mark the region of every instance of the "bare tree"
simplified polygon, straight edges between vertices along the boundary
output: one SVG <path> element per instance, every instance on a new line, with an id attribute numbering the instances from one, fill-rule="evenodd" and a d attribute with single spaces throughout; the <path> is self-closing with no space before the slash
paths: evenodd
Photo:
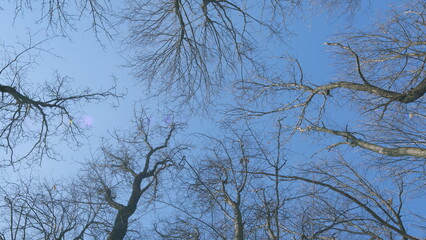
<path id="1" fill-rule="evenodd" d="M 246 153 L 245 140 L 239 138 L 222 140 L 213 137 L 201 136 L 203 138 L 207 139 L 206 147 L 206 156 L 203 156 L 201 161 L 193 165 L 187 159 L 186 164 L 188 173 L 183 173 L 180 181 L 182 181 L 180 193 L 186 193 L 189 195 L 182 197 L 178 197 L 176 201 L 172 198 L 166 204 L 173 207 L 180 212 L 181 217 L 160 223 L 154 227 L 161 239 L 171 239 L 175 237 L 179 239 L 243 239 L 247 236 L 246 229 L 246 216 L 244 216 L 245 207 L 244 199 L 249 187 L 249 183 L 248 175 L 244 173 L 248 166 L 250 155 Z M 173 224 L 174 227 L 164 225 L 168 222 Z M 181 227 L 187 225 L 186 229 Z"/>
<path id="2" fill-rule="evenodd" d="M 261 68 L 261 62 L 256 56 L 257 52 L 261 50 L 259 37 L 253 32 L 263 31 L 281 39 L 289 33 L 286 21 L 296 16 L 301 16 L 300 12 L 308 5 L 327 7 L 332 2 L 334 9 L 339 6 L 355 9 L 359 1 L 355 0 L 347 1 L 308 1 L 299 0 L 293 1 L 267 0 L 252 2 L 233 0 L 220 1 L 210 0 L 197 1 L 191 0 L 174 0 L 150 1 L 144 2 L 128 0 L 128 6 L 123 15 L 123 21 L 130 25 L 130 32 L 127 40 L 132 50 L 136 50 L 129 63 L 138 79 L 148 82 L 155 93 L 166 93 L 183 102 L 205 100 L 201 103 L 209 102 L 214 95 L 220 90 L 223 83 L 233 81 L 232 76 L 238 79 L 253 68 Z M 198 107 L 206 107 L 200 103 Z"/>
<path id="3" fill-rule="evenodd" d="M 183 159 L 182 151 L 185 147 L 181 145 L 173 145 L 173 136 L 178 126 L 175 122 L 167 126 L 152 126 L 144 113 L 135 121 L 136 129 L 133 133 L 115 133 L 114 137 L 116 141 L 115 145 L 104 143 L 101 149 L 102 154 L 88 163 L 82 173 L 66 183 L 41 183 L 37 186 L 31 181 L 21 181 L 20 185 L 12 184 L 2 192 L 5 200 L 1 207 L 5 217 L 4 222 L 7 226 L 0 232 L 11 239 L 82 239 L 86 237 L 114 239 L 124 239 L 125 235 L 134 236 L 142 234 L 128 226 L 133 221 L 140 221 L 139 214 L 135 214 L 139 203 L 147 207 L 157 194 L 157 189 L 160 184 L 160 173 L 172 166 L 176 166 Z"/>
<path id="4" fill-rule="evenodd" d="M 78 136 L 82 134 L 84 126 L 77 124 L 76 117 L 79 102 L 98 101 L 111 97 L 120 97 L 115 91 L 115 85 L 104 91 L 95 92 L 89 89 L 73 90 L 70 86 L 71 78 L 56 73 L 52 81 L 44 83 L 38 83 L 25 73 L 35 62 L 35 55 L 43 51 L 43 45 L 49 40 L 34 43 L 31 37 L 28 42 L 17 49 L 11 46 L 4 46 L 2 65 L 0 72 L 1 83 L 0 88 L 1 95 L 0 108 L 1 115 L 0 134 L 0 148 L 6 151 L 7 155 L 2 157 L 0 166 L 6 166 L 15 164 L 25 159 L 35 163 L 45 157 L 54 157 L 50 140 L 54 136 L 62 137 L 63 140 L 78 143 Z"/>
<path id="5" fill-rule="evenodd" d="M 279 180 L 279 175 L 284 169 L 287 163 L 287 159 L 285 155 L 285 140 L 284 135 L 285 131 L 282 124 L 283 119 L 279 119 L 276 133 L 271 134 L 273 138 L 269 140 L 260 139 L 256 133 L 250 128 L 251 135 L 254 140 L 259 156 L 256 161 L 264 162 L 265 168 L 273 172 L 269 179 L 255 189 L 259 203 L 252 207 L 257 213 L 257 217 L 260 222 L 264 222 L 263 226 L 265 234 L 271 240 L 277 240 L 282 238 L 282 235 L 280 226 L 285 222 L 286 208 L 284 206 L 289 199 L 295 199 L 299 198 L 290 191 L 288 186 L 283 186 Z"/>
<path id="6" fill-rule="evenodd" d="M 416 189 L 415 180 L 411 179 L 409 174 L 402 172 L 398 174 L 392 174 L 393 178 L 375 173 L 375 177 L 372 172 L 367 171 L 359 166 L 354 166 L 341 158 L 334 161 L 329 160 L 305 166 L 298 175 L 279 175 L 279 181 L 292 181 L 303 182 L 304 192 L 310 192 L 305 202 L 299 199 L 297 205 L 303 206 L 300 216 L 292 219 L 293 224 L 282 226 L 283 230 L 297 235 L 304 239 L 338 239 L 342 238 L 349 239 L 393 239 L 397 237 L 404 239 L 421 239 L 421 227 L 420 221 L 424 221 L 424 218 L 417 216 L 411 206 L 407 204 L 415 195 L 412 191 Z M 275 174 L 255 172 L 253 174 L 276 176 Z M 297 207 L 293 213 L 297 216 Z M 314 227 L 305 228 L 310 225 Z"/>
<path id="7" fill-rule="evenodd" d="M 46 30 L 51 30 L 55 33 L 67 36 L 70 30 L 75 30 L 77 23 L 81 22 L 82 18 L 87 17 L 91 18 L 91 25 L 87 27 L 92 29 L 97 37 L 99 33 L 106 34 L 107 37 L 112 37 L 114 29 L 114 25 L 111 19 L 114 16 L 112 3 L 108 0 L 97 1 L 95 0 L 81 0 L 72 2 L 61 0 L 38 0 L 34 1 L 28 0 L 15 0 L 15 19 L 20 15 L 25 15 L 27 10 L 28 11 L 36 12 L 40 14 L 38 18 L 33 21 L 37 23 L 44 23 L 47 25 Z"/>
<path id="8" fill-rule="evenodd" d="M 238 108 L 234 113 L 250 116 L 261 116 L 274 114 L 293 113 L 298 114 L 298 118 L 292 123 L 295 129 L 304 132 L 309 131 L 320 132 L 337 136 L 344 140 L 329 147 L 331 148 L 346 144 L 364 149 L 382 156 L 382 160 L 393 164 L 397 158 L 404 164 L 410 163 L 406 169 L 413 168 L 420 168 L 424 163 L 425 153 L 424 138 L 420 135 L 424 128 L 424 95 L 425 91 L 424 54 L 424 28 L 425 24 L 424 15 L 425 6 L 423 1 L 414 1 L 393 11 L 389 20 L 383 24 L 379 24 L 370 32 L 356 32 L 343 34 L 338 37 L 339 42 L 326 43 L 337 51 L 339 68 L 338 77 L 343 79 L 319 85 L 311 83 L 304 77 L 302 65 L 297 59 L 290 59 L 289 64 L 289 71 L 278 76 L 258 75 L 241 83 L 242 97 L 249 102 L 256 101 L 264 101 L 268 103 L 264 109 L 257 109 L 245 107 Z M 353 103 L 361 111 L 359 120 L 364 123 L 362 127 L 356 128 L 349 126 L 336 127 L 329 123 L 333 117 L 327 109 L 340 107 L 332 102 L 337 102 L 341 104 Z M 281 101 L 275 101 L 284 94 L 288 96 Z M 348 100 L 347 96 L 353 97 Z"/>
<path id="9" fill-rule="evenodd" d="M 289 58 L 289 70 L 278 75 L 258 74 L 240 83 L 242 102 L 246 104 L 232 112 L 242 116 L 254 117 L 297 114 L 295 120 L 288 119 L 287 125 L 294 128 L 293 136 L 303 132 L 308 139 L 314 139 L 313 133 L 335 137 L 326 139 L 322 138 L 326 147 L 314 155 L 315 158 L 324 157 L 328 159 L 323 165 L 310 165 L 303 167 L 305 171 L 289 175 L 282 175 L 281 180 L 307 183 L 305 190 L 312 186 L 312 191 L 307 199 L 298 203 L 300 214 L 293 214 L 298 217 L 289 220 L 287 225 L 282 225 L 282 231 L 294 234 L 302 239 L 358 239 L 362 238 L 383 239 L 421 239 L 422 229 L 412 222 L 424 222 L 423 214 L 414 214 L 409 203 L 410 198 L 419 199 L 424 194 L 425 178 L 424 164 L 425 154 L 424 138 L 421 133 L 424 132 L 424 82 L 425 78 L 424 63 L 424 39 L 425 27 L 424 14 L 426 7 L 423 1 L 414 1 L 391 11 L 388 21 L 377 24 L 370 32 L 355 32 L 339 35 L 336 42 L 327 44 L 336 51 L 339 69 L 336 75 L 338 80 L 320 84 L 311 83 L 303 73 L 303 64 L 296 59 Z M 332 119 L 338 119 L 334 110 L 342 105 L 352 110 L 354 105 L 359 109 L 358 122 L 350 121 L 348 125 Z M 332 156 L 324 150 L 338 150 L 349 151 L 345 145 L 363 150 L 349 157 L 356 167 L 343 160 L 335 162 Z M 254 102 L 263 103 L 258 109 L 254 108 Z"/>
<path id="10" fill-rule="evenodd" d="M 114 145 L 105 143 L 102 149 L 102 156 L 89 163 L 86 171 L 88 179 L 91 179 L 92 185 L 101 194 L 103 201 L 116 211 L 114 218 L 105 221 L 111 223 L 107 239 L 123 239 L 129 231 L 129 226 L 131 222 L 131 218 L 135 213 L 140 203 L 147 207 L 151 201 L 155 198 L 160 179 L 160 173 L 172 166 L 178 164 L 181 160 L 184 146 L 174 145 L 171 141 L 178 125 L 173 123 L 166 127 L 156 126 L 152 126 L 146 115 L 142 114 L 136 119 L 134 132 L 124 135 L 117 133 L 113 135 L 116 141 Z"/>
<path id="11" fill-rule="evenodd" d="M 238 126 L 225 125 L 219 137 L 203 135 L 198 135 L 197 139 L 204 138 L 203 142 L 198 141 L 197 145 L 202 145 L 201 153 L 192 158 L 201 160 L 192 163 L 189 158 L 186 163 L 188 173 L 182 173 L 180 179 L 176 197 L 161 201 L 168 206 L 174 208 L 177 213 L 177 217 L 160 219 L 154 229 L 162 239 L 254 239 L 269 236 L 269 239 L 281 239 L 280 224 L 284 215 L 284 203 L 290 196 L 290 192 L 284 192 L 285 188 L 279 181 L 266 181 L 250 173 L 255 169 L 270 169 L 279 174 L 285 165 L 282 142 L 284 138 L 281 134 L 283 130 L 280 123 L 277 133 L 263 133 L 256 131 L 250 125 L 243 131 Z"/>
<path id="12" fill-rule="evenodd" d="M 96 236 L 100 234 L 95 230 L 106 223 L 99 221 L 99 216 L 106 207 L 104 203 L 95 203 L 94 200 L 96 195 L 87 188 L 75 181 L 65 182 L 35 182 L 35 180 L 23 180 L 18 184 L 11 184 L 2 189 L 2 195 L 4 195 L 4 200 L 1 204 L 2 222 L 0 239 L 8 239 L 12 240 L 19 239 L 84 239 L 85 236 Z"/>

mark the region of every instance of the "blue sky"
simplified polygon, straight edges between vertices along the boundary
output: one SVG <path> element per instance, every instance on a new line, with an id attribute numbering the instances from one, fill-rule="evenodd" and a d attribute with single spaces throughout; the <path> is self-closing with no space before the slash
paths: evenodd
<path id="1" fill-rule="evenodd" d="M 80 148 L 63 146 L 58 146 L 59 151 L 63 154 L 63 161 L 45 161 L 40 168 L 32 168 L 33 173 L 39 173 L 48 178 L 73 175 L 79 167 L 78 163 L 91 156 L 96 150 L 102 137 L 108 137 L 108 132 L 118 128 L 127 130 L 131 125 L 134 107 L 138 108 L 137 102 L 151 110 L 152 121 L 162 122 L 164 117 L 164 109 L 160 100 L 156 99 L 146 100 L 145 86 L 139 84 L 131 77 L 129 69 L 123 66 L 125 62 L 122 53 L 123 47 L 115 42 L 110 42 L 101 35 L 101 40 L 106 47 L 101 46 L 91 30 L 86 30 L 91 21 L 84 19 L 76 32 L 70 31 L 70 38 L 55 37 L 43 46 L 53 54 L 44 53 L 38 58 L 30 78 L 34 82 L 47 80 L 57 69 L 61 74 L 70 76 L 73 80 L 73 85 L 77 87 L 87 86 L 95 90 L 108 88 L 116 77 L 119 91 L 128 93 L 118 104 L 113 100 L 109 100 L 96 104 L 89 104 L 82 106 L 81 117 L 89 116 L 93 121 L 87 132 L 88 139 L 81 139 L 83 144 Z M 334 35 L 348 27 L 342 24 L 344 19 L 337 20 L 328 17 L 326 12 L 319 15 L 313 14 L 307 14 L 305 20 L 293 24 L 290 29 L 297 35 L 289 40 L 289 44 L 284 48 L 279 44 L 269 44 L 275 48 L 269 50 L 279 56 L 283 55 L 285 50 L 298 58 L 304 69 L 306 77 L 314 82 L 329 82 L 334 68 L 333 61 L 327 52 L 330 47 L 323 45 Z M 34 25 L 32 16 L 17 17 L 13 24 L 13 5 L 9 1 L 0 12 L 0 22 L 2 22 L 2 34 L 0 41 L 8 45 L 13 45 L 18 41 L 26 41 L 28 28 L 35 40 L 44 40 L 46 23 Z M 359 15 L 352 20 L 354 28 L 369 28 L 390 1 L 372 1 L 370 10 L 361 9 Z M 216 129 L 215 120 L 222 118 L 222 114 L 211 114 L 218 119 L 210 120 L 199 116 L 183 117 L 183 120 L 190 120 L 187 127 L 188 132 L 199 132 L 210 133 Z M 342 109 L 331 109 L 330 111 L 341 112 L 342 116 L 340 122 L 352 121 L 353 117 Z M 308 157 L 318 149 L 305 150 L 304 147 L 293 151 L 304 152 L 299 158 Z M 299 141 L 305 141 L 302 136 Z"/>

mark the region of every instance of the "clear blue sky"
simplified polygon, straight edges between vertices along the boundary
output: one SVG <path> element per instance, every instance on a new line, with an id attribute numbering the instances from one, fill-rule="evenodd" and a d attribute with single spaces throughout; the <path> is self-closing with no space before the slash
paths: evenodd
<path id="1" fill-rule="evenodd" d="M 44 53 L 38 58 L 30 78 L 32 82 L 44 81 L 53 76 L 54 71 L 58 70 L 61 74 L 70 76 L 74 81 L 74 87 L 88 86 L 94 90 L 108 88 L 113 82 L 113 76 L 117 77 L 118 90 L 129 93 L 126 97 L 120 101 L 118 107 L 110 107 L 115 101 L 97 104 L 89 104 L 82 106 L 81 117 L 90 116 L 94 121 L 88 132 L 89 139 L 81 139 L 83 144 L 78 150 L 64 146 L 57 146 L 63 154 L 63 161 L 45 161 L 39 169 L 35 168 L 33 172 L 40 172 L 48 178 L 72 174 L 79 166 L 76 162 L 90 157 L 91 151 L 95 151 L 102 137 L 108 137 L 108 131 L 112 131 L 117 128 L 128 129 L 133 116 L 133 110 L 137 101 L 146 98 L 143 84 L 137 84 L 131 77 L 127 68 L 120 66 L 125 63 L 120 53 L 123 48 L 116 42 L 109 43 L 107 39 L 101 39 L 105 45 L 105 49 L 100 45 L 91 30 L 86 30 L 91 22 L 85 18 L 75 33 L 70 30 L 70 39 L 59 37 L 50 40 L 43 46 L 57 56 Z M 304 68 L 307 79 L 316 82 L 328 82 L 333 71 L 333 63 L 327 51 L 328 46 L 323 45 L 333 35 L 347 27 L 338 20 L 327 17 L 327 12 L 319 15 L 307 14 L 305 21 L 295 22 L 290 29 L 297 35 L 289 40 L 289 45 L 282 49 L 282 45 L 271 44 L 274 48 L 269 51 L 281 56 L 286 51 L 299 59 Z M 13 1 L 3 4 L 0 13 L 0 20 L 2 27 L 1 42 L 7 45 L 14 45 L 18 41 L 25 41 L 27 37 L 27 31 L 34 35 L 35 40 L 42 40 L 46 37 L 45 32 L 46 23 L 34 25 L 33 20 L 38 16 L 26 15 L 17 18 L 13 24 Z M 368 28 L 384 10 L 389 2 L 398 2 L 396 1 L 371 1 L 371 5 L 369 10 L 362 9 L 359 15 L 352 20 L 354 28 Z M 202 120 L 202 117 L 192 117 L 187 128 L 189 132 L 210 131 L 215 130 L 214 121 L 208 120 Z M 154 99 L 144 101 L 143 105 L 152 111 L 153 121 L 162 121 L 163 116 L 155 113 L 163 110 L 160 102 Z M 351 121 L 350 115 L 343 116 L 339 121 Z M 316 150 L 311 149 L 303 156 L 308 156 Z M 219 114 L 213 114 L 218 120 L 223 116 Z M 303 147 L 294 151 L 304 151 Z M 422 206 L 424 212 L 426 207 Z"/>

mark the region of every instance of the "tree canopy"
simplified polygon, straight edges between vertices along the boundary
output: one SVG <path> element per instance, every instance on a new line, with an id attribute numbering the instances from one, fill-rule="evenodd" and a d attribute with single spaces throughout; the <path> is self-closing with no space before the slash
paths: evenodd
<path id="1" fill-rule="evenodd" d="M 0 181 L 0 239 L 226 239 L 426 239 L 426 209 L 424 204 L 426 185 L 426 154 L 424 98 L 426 91 L 426 3 L 422 0 L 383 3 L 355 0 L 264 0 L 255 2 L 232 0 L 170 0 L 148 1 L 128 0 L 121 2 L 85 0 L 75 1 L 21 1 L 4 2 L 4 11 L 12 11 L 12 24 L 24 21 L 41 31 L 29 34 L 15 43 L 9 39 L 4 40 L 0 64 L 0 152 L 0 168 L 6 173 Z M 50 45 L 59 39 L 78 40 L 80 31 L 91 36 L 103 51 L 114 51 L 130 80 L 111 77 L 110 85 L 103 79 L 89 79 L 86 86 L 56 68 L 50 76 L 37 77 L 33 69 L 50 63 L 43 56 L 57 56 Z M 300 32 L 309 21 L 323 21 L 332 35 L 320 45 L 326 50 L 327 70 L 319 69 L 321 58 L 310 48 L 319 46 L 299 46 L 298 56 L 293 39 L 307 37 Z M 82 120 L 81 113 L 92 106 L 109 115 L 103 122 L 112 122 L 118 114 L 114 109 L 120 108 L 133 115 L 117 129 L 95 129 L 90 115 Z M 49 162 L 60 160 L 78 163 L 79 168 L 66 177 L 50 179 L 46 175 L 33 173 L 43 169 L 49 171 Z M 70 146 L 79 154 L 77 161 L 63 153 Z M 316 64 L 308 64 L 303 55 L 315 60 Z M 91 145 L 89 151 L 83 151 L 82 144 Z M 113 99 L 117 105 L 112 107 L 107 101 Z M 107 59 L 99 59 L 98 64 L 102 66 Z M 111 69 L 100 67 L 108 74 Z"/>

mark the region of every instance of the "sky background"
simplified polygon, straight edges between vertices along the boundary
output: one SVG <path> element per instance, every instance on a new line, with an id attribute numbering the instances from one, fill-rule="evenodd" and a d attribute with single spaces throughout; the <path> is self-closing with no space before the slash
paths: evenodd
<path id="1" fill-rule="evenodd" d="M 79 163 L 97 153 L 97 149 L 102 139 L 109 137 L 109 133 L 115 129 L 130 129 L 134 114 L 133 110 L 141 107 L 148 108 L 152 123 L 159 122 L 163 124 L 166 110 L 159 99 L 147 99 L 145 86 L 133 79 L 128 68 L 124 67 L 125 61 L 123 47 L 118 42 L 110 41 L 100 34 L 102 47 L 90 28 L 90 20 L 83 18 L 82 22 L 78 24 L 77 31 L 69 31 L 69 38 L 55 37 L 42 46 L 53 54 L 43 53 L 38 56 L 32 70 L 28 75 L 29 82 L 41 82 L 53 77 L 55 71 L 71 77 L 76 88 L 88 86 L 93 90 L 106 89 L 112 85 L 115 77 L 117 81 L 117 90 L 128 94 L 118 102 L 112 99 L 95 104 L 91 103 L 83 105 L 79 118 L 87 118 L 91 120 L 87 132 L 87 139 L 81 139 L 82 146 L 72 148 L 59 144 L 56 149 L 62 154 L 62 161 L 45 160 L 40 167 L 36 166 L 28 171 L 48 179 L 62 178 L 75 175 L 80 167 Z M 285 52 L 298 58 L 303 68 L 307 80 L 315 82 L 327 82 L 332 80 L 334 71 L 333 60 L 330 56 L 329 47 L 323 44 L 330 41 L 334 35 L 343 31 L 350 30 L 346 24 L 342 24 L 346 20 L 344 15 L 340 19 L 330 18 L 328 11 L 318 14 L 314 10 L 305 14 L 305 20 L 293 22 L 289 29 L 296 35 L 288 39 L 288 45 L 271 42 L 269 51 L 274 53 L 276 57 L 283 56 Z M 14 6 L 12 2 L 3 2 L 0 18 L 2 33 L 0 37 L 0 42 L 6 45 L 14 45 L 18 42 L 25 42 L 28 38 L 29 31 L 35 41 L 46 39 L 46 23 L 32 24 L 39 16 L 36 10 L 33 14 L 26 13 L 14 20 Z M 362 7 L 356 16 L 351 21 L 354 29 L 367 29 L 385 13 L 386 6 L 391 2 L 398 1 L 370 1 L 368 8 Z M 198 132 L 211 134 L 218 130 L 217 120 L 224 118 L 217 109 L 210 116 L 215 119 L 207 119 L 201 115 L 181 116 L 181 121 L 188 121 L 183 138 L 189 137 L 191 133 Z M 304 152 L 297 154 L 298 158 L 306 158 L 318 149 L 306 149 L 306 144 L 302 148 L 299 143 L 306 140 L 302 135 L 292 145 L 294 152 Z M 340 109 L 330 109 L 339 113 L 341 117 L 338 121 L 345 123 L 354 119 L 349 108 L 347 112 Z M 15 176 L 9 168 L 1 171 L 9 171 L 3 175 L 10 179 Z M 126 34 L 126 28 L 117 29 L 119 34 Z M 264 38 L 267 42 L 266 33 L 259 33 Z M 418 211 L 426 211 L 423 207 Z M 47 34 L 54 35 L 48 30 Z M 267 51 L 264 55 L 269 56 Z"/>

